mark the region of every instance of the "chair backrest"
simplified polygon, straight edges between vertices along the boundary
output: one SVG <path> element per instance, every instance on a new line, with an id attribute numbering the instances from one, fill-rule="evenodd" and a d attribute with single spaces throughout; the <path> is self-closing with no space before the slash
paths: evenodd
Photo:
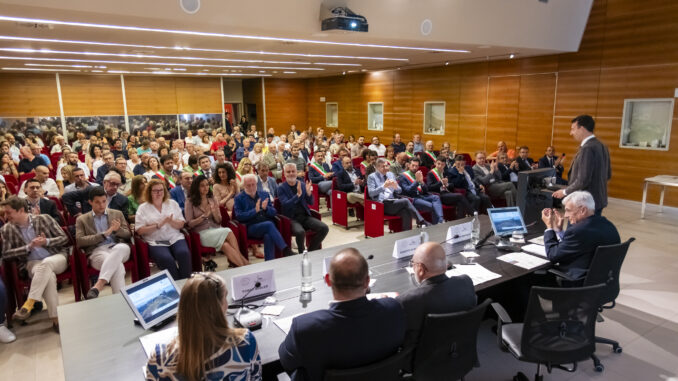
<path id="1" fill-rule="evenodd" d="M 620 285 L 619 280 L 621 267 L 630 245 L 636 239 L 632 237 L 625 242 L 619 244 L 600 246 L 597 248 L 584 281 L 584 286 L 599 284 L 604 284 L 605 286 L 600 295 L 599 306 L 612 302 L 616 299 L 620 291 Z"/>
<path id="2" fill-rule="evenodd" d="M 487 298 L 484 302 L 470 310 L 466 311 L 444 314 L 430 314 L 426 317 L 418 344 L 414 353 L 413 372 L 413 378 L 417 380 L 427 380 L 460 379 L 472 369 L 477 361 L 477 333 L 487 307 L 492 301 Z"/>
<path id="3" fill-rule="evenodd" d="M 521 339 L 521 350 L 526 360 L 547 364 L 566 364 L 584 360 L 589 358 L 595 350 L 595 326 L 598 307 L 598 300 L 604 284 L 574 288 L 558 288 L 532 287 L 527 307 Z"/>
<path id="4" fill-rule="evenodd" d="M 385 359 L 375 363 L 355 368 L 340 370 L 329 370 L 325 371 L 324 380 L 328 381 L 399 381 L 402 379 L 401 374 L 401 369 L 405 368 L 407 359 L 410 357 L 412 350 L 408 349 L 399 352 Z"/>

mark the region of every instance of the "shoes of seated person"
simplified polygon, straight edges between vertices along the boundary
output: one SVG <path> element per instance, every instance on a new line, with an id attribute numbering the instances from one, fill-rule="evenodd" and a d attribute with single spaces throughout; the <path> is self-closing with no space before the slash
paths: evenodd
<path id="1" fill-rule="evenodd" d="M 53 323 L 52 326 L 52 330 L 56 332 L 55 333 L 59 334 L 60 333 L 59 324 L 57 323 Z"/>
<path id="2" fill-rule="evenodd" d="M 13 314 L 13 319 L 15 319 L 19 321 L 24 321 L 28 319 L 31 315 L 31 311 L 23 307 L 17 311 Z"/>
<path id="3" fill-rule="evenodd" d="M 0 325 L 0 343 L 6 343 L 4 344 L 10 343 L 16 340 L 16 336 L 4 325 Z"/>
<path id="4" fill-rule="evenodd" d="M 30 313 L 31 315 L 32 316 L 42 311 L 43 309 L 43 303 L 40 301 L 36 302 L 35 301 L 33 308 Z"/>
<path id="5" fill-rule="evenodd" d="M 422 227 L 428 227 L 433 225 L 429 222 L 425 220 L 423 220 L 418 222 L 417 223 L 417 227 L 421 228 Z"/>
<path id="6" fill-rule="evenodd" d="M 97 288 L 93 287 L 87 292 L 86 299 L 88 300 L 97 298 L 99 295 L 99 291 Z"/>

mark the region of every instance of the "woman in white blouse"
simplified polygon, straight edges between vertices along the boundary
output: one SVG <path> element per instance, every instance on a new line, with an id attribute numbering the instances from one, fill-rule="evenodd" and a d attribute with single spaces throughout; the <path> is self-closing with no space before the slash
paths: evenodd
<path id="1" fill-rule="evenodd" d="M 149 244 L 149 255 L 161 270 L 167 269 L 175 280 L 188 278 L 192 271 L 191 254 L 184 236 L 180 230 L 185 226 L 185 220 L 178 204 L 170 198 L 165 183 L 158 179 L 151 179 L 145 189 L 145 200 L 150 200 L 140 205 L 135 216 L 135 231 Z"/>
<path id="2" fill-rule="evenodd" d="M 155 174 L 160 170 L 160 165 L 159 161 L 157 157 L 151 156 L 148 161 L 147 166 L 148 164 L 148 170 L 143 174 L 145 178 L 146 176 L 147 181 L 150 181 Z"/>

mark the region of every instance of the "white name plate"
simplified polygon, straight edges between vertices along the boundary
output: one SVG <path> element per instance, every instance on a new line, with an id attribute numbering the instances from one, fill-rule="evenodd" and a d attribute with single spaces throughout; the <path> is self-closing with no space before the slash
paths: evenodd
<path id="1" fill-rule="evenodd" d="M 468 223 L 459 224 L 450 226 L 447 233 L 446 241 L 453 244 L 471 239 L 472 233 L 472 222 L 466 222 Z"/>
<path id="2" fill-rule="evenodd" d="M 423 242 L 427 242 L 429 238 L 428 233 L 422 232 L 418 235 L 398 240 L 395 242 L 392 256 L 397 259 L 408 257 L 413 255 L 417 247 Z"/>
<path id="3" fill-rule="evenodd" d="M 234 301 L 238 301 L 242 299 L 247 295 L 248 298 L 261 295 L 274 293 L 276 290 L 274 275 L 274 269 L 237 276 L 231 278 L 231 285 L 232 297 Z M 257 282 L 260 285 L 257 287 Z"/>

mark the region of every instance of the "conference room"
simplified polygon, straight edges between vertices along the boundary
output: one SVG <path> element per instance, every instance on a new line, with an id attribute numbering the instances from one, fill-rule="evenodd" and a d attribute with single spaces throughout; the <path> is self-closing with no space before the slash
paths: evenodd
<path id="1" fill-rule="evenodd" d="M 0 271 L 0 379 L 106 380 L 203 379 L 302 380 L 419 379 L 678 380 L 678 319 L 675 247 L 678 206 L 675 128 L 678 83 L 677 5 L 667 1 L 593 0 L 372 1 L 218 2 L 205 0 L 88 2 L 76 1 L 0 0 Z M 549 344 L 533 345 L 541 333 Z"/>

